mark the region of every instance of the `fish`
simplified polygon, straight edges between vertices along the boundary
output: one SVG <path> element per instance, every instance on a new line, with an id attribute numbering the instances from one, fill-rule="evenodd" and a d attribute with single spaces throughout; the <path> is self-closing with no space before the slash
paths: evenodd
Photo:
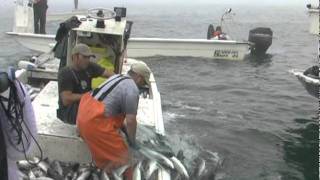
<path id="1" fill-rule="evenodd" d="M 31 170 L 32 171 L 34 176 L 37 177 L 42 177 L 46 176 L 46 173 L 42 171 L 40 167 L 36 167 Z"/>
<path id="2" fill-rule="evenodd" d="M 164 168 L 160 166 L 158 170 L 159 171 L 158 175 L 158 179 L 171 180 L 170 172 L 169 172 Z"/>
<path id="3" fill-rule="evenodd" d="M 151 159 L 155 158 L 156 159 L 160 161 L 164 164 L 172 169 L 174 169 L 174 165 L 173 164 L 168 158 L 161 154 L 157 152 L 150 149 L 143 147 L 145 148 L 140 148 L 140 152 Z"/>
<path id="4" fill-rule="evenodd" d="M 148 179 L 150 178 L 154 171 L 155 171 L 160 167 L 156 164 L 158 163 L 154 160 L 149 160 L 148 164 L 147 165 L 147 170 L 145 174 L 145 179 L 149 180 Z"/>
<path id="5" fill-rule="evenodd" d="M 64 171 L 67 172 L 65 176 L 65 180 L 75 180 L 77 178 L 78 174 L 78 170 L 80 166 L 80 164 L 79 163 L 76 163 L 72 164 L 65 169 Z"/>
<path id="6" fill-rule="evenodd" d="M 65 178 L 63 179 L 68 180 L 72 180 L 74 176 L 75 173 L 73 171 L 69 171 L 65 176 Z"/>
<path id="7" fill-rule="evenodd" d="M 127 165 L 129 164 L 125 165 L 115 170 L 114 171 L 113 173 L 117 175 L 119 177 L 121 177 L 124 172 L 128 169 L 129 165 Z"/>
<path id="8" fill-rule="evenodd" d="M 101 180 L 110 180 L 110 179 L 106 172 L 102 171 L 101 170 L 100 179 Z"/>
<path id="9" fill-rule="evenodd" d="M 21 179 L 29 179 L 27 175 L 19 170 L 18 171 L 18 178 Z"/>
<path id="10" fill-rule="evenodd" d="M 133 172 L 133 178 L 131 179 L 136 180 L 141 180 L 141 173 L 140 169 L 142 162 L 140 161 L 136 166 Z"/>
<path id="11" fill-rule="evenodd" d="M 47 174 L 47 172 L 50 166 L 47 162 L 43 161 L 40 161 L 37 165 L 39 168 Z"/>
<path id="12" fill-rule="evenodd" d="M 50 164 L 49 170 L 48 168 L 47 172 L 48 176 L 54 179 L 63 179 L 63 170 L 59 162 L 55 160 Z"/>
<path id="13" fill-rule="evenodd" d="M 36 178 L 30 178 L 27 180 L 56 180 L 48 177 L 38 177 Z"/>
<path id="14" fill-rule="evenodd" d="M 206 163 L 204 159 L 200 158 L 199 161 L 199 162 L 194 172 L 194 176 L 197 178 L 202 176 L 204 174 L 206 166 Z"/>
<path id="15" fill-rule="evenodd" d="M 91 175 L 91 171 L 88 167 L 87 170 L 86 170 L 81 173 L 80 174 L 76 180 L 85 180 Z"/>
<path id="16" fill-rule="evenodd" d="M 79 174 L 80 173 L 76 172 L 72 175 L 74 176 L 70 179 L 72 180 L 76 180 Z"/>
<path id="17" fill-rule="evenodd" d="M 174 156 L 173 156 L 169 159 L 171 159 L 174 165 L 175 169 L 187 179 L 189 179 L 189 175 L 185 167 L 180 161 L 181 160 L 179 160 Z"/>
<path id="18" fill-rule="evenodd" d="M 28 174 L 28 177 L 31 178 L 36 178 L 36 177 L 32 170 L 30 170 Z"/>
<path id="19" fill-rule="evenodd" d="M 17 161 L 17 165 L 19 169 L 24 170 L 29 170 L 35 166 L 26 160 L 19 160 L 21 161 Z"/>
<path id="20" fill-rule="evenodd" d="M 31 95 L 36 92 L 35 91 L 32 87 L 31 89 L 28 90 L 28 94 Z"/>
<path id="21" fill-rule="evenodd" d="M 96 172 L 93 172 L 91 175 L 91 179 L 94 180 L 99 180 L 100 179 Z"/>
<path id="22" fill-rule="evenodd" d="M 114 180 L 122 180 L 123 178 L 123 176 L 121 174 L 120 176 L 114 172 L 112 172 L 112 173 Z"/>

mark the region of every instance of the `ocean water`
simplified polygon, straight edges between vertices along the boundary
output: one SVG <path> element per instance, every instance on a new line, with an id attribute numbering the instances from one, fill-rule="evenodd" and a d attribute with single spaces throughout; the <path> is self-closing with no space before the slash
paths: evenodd
<path id="1" fill-rule="evenodd" d="M 167 57 L 157 56 L 143 59 L 153 70 L 162 99 L 163 112 L 167 136 L 174 149 L 184 149 L 186 156 L 194 156 L 205 151 L 216 152 L 224 161 L 219 171 L 223 180 L 314 180 L 319 178 L 318 167 L 318 100 L 309 95 L 296 78 L 287 71 L 291 69 L 299 69 L 303 70 L 318 63 L 317 58 L 318 38 L 308 33 L 308 17 L 305 6 L 298 7 L 276 6 L 271 7 L 261 6 L 239 5 L 229 6 L 208 4 L 194 5 L 128 5 L 128 19 L 134 21 L 132 37 L 200 38 L 206 38 L 207 27 L 211 23 L 217 25 L 224 10 L 231 7 L 235 13 L 233 17 L 224 23 L 223 29 L 236 39 L 243 40 L 248 39 L 248 31 L 253 28 L 261 26 L 270 27 L 274 32 L 273 45 L 269 48 L 267 56 L 259 58 L 248 58 L 240 62 L 187 57 Z M 3 32 L 10 31 L 12 22 L 12 10 L 2 7 L 0 14 L 2 25 L 0 29 L 0 69 L 4 69 L 10 65 L 15 65 L 20 57 L 36 53 L 22 47 Z M 55 33 L 58 22 L 49 22 L 48 27 L 48 33 Z M 62 11 L 71 7 L 50 5 L 49 10 L 58 10 Z"/>

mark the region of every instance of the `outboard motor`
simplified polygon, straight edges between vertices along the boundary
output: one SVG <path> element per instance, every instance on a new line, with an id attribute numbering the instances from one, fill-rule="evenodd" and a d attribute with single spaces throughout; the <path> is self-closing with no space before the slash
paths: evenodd
<path id="1" fill-rule="evenodd" d="M 267 50 L 272 43 L 272 39 L 273 33 L 271 29 L 269 28 L 263 27 L 259 27 L 249 31 L 249 36 L 248 41 L 254 43 L 253 47 L 251 49 L 251 54 L 256 55 L 261 55 L 265 54 Z"/>

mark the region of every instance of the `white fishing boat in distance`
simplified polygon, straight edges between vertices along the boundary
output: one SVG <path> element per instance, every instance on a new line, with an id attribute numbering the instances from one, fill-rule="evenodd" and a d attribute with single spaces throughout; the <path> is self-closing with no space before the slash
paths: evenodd
<path id="1" fill-rule="evenodd" d="M 162 56 L 182 56 L 201 57 L 214 59 L 237 60 L 243 60 L 249 54 L 258 55 L 265 54 L 272 42 L 272 32 L 270 28 L 259 27 L 251 30 L 249 33 L 249 37 L 248 41 L 231 39 L 226 39 L 224 40 L 211 38 L 203 39 L 188 39 L 166 38 L 145 38 L 143 37 L 139 38 L 131 37 L 128 42 L 128 57 L 142 57 L 159 55 Z M 42 35 L 33 33 L 33 10 L 22 0 L 18 0 L 22 3 L 16 3 L 15 20 L 14 26 L 12 32 L 7 32 L 7 34 L 14 37 L 20 43 L 24 46 L 32 50 L 43 52 L 47 52 L 51 50 L 55 43 L 55 35 Z M 222 24 L 223 18 L 231 12 L 230 8 L 222 15 L 220 24 Z M 212 30 L 208 29 L 208 33 L 213 33 Z"/>
<path id="2" fill-rule="evenodd" d="M 309 32 L 312 34 L 318 35 L 319 36 L 320 31 L 319 20 L 320 12 L 320 8 L 318 5 L 317 7 L 310 4 L 307 4 L 306 6 L 308 10 L 309 20 L 310 21 Z"/>

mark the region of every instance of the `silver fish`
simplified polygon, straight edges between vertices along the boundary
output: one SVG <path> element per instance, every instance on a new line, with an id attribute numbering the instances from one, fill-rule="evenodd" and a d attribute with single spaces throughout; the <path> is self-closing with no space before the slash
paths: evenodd
<path id="1" fill-rule="evenodd" d="M 176 170 L 186 178 L 189 179 L 189 175 L 186 169 L 182 163 L 177 158 L 173 156 L 173 157 L 170 158 L 172 161 Z"/>
<path id="2" fill-rule="evenodd" d="M 36 177 L 32 170 L 30 170 L 28 174 L 28 177 L 31 178 L 36 178 Z"/>
<path id="3" fill-rule="evenodd" d="M 79 174 L 78 172 L 74 172 L 72 177 L 71 180 L 76 180 Z"/>
<path id="4" fill-rule="evenodd" d="M 140 152 L 143 153 L 143 154 L 151 159 L 155 158 L 156 159 L 162 161 L 160 162 L 166 165 L 172 169 L 174 169 L 174 165 L 173 164 L 168 158 L 161 154 L 157 152 L 147 148 L 140 148 Z"/>
<path id="5" fill-rule="evenodd" d="M 56 161 L 54 161 L 50 164 L 50 168 L 51 168 L 60 175 L 62 176 L 63 174 L 63 170 L 59 162 L 55 160 Z"/>
<path id="6" fill-rule="evenodd" d="M 42 177 L 46 176 L 46 173 L 43 172 L 40 167 L 36 167 L 32 169 L 33 175 L 36 177 Z"/>
<path id="7" fill-rule="evenodd" d="M 91 172 L 91 170 L 89 169 L 81 173 L 77 179 L 78 180 L 85 180 L 90 176 Z"/>
<path id="8" fill-rule="evenodd" d="M 125 165 L 115 170 L 114 171 L 115 174 L 119 177 L 121 177 L 124 172 L 128 169 L 129 165 Z"/>
<path id="9" fill-rule="evenodd" d="M 93 172 L 91 175 L 91 179 L 94 180 L 99 180 L 100 179 L 98 175 L 97 176 L 96 172 Z"/>
<path id="10" fill-rule="evenodd" d="M 116 180 L 122 180 L 123 178 L 123 176 L 121 174 L 120 176 L 114 172 L 112 172 L 113 178 Z"/>
<path id="11" fill-rule="evenodd" d="M 24 170 L 28 170 L 32 168 L 33 167 L 35 166 L 31 164 L 26 160 L 19 160 L 21 161 L 17 161 L 18 168 Z"/>
<path id="12" fill-rule="evenodd" d="M 136 166 L 133 172 L 133 180 L 141 180 L 141 173 L 140 169 L 142 162 L 140 161 Z"/>
<path id="13" fill-rule="evenodd" d="M 48 170 L 50 166 L 47 162 L 43 161 L 41 161 L 38 163 L 38 167 L 46 173 L 47 173 Z"/>
<path id="14" fill-rule="evenodd" d="M 21 179 L 28 179 L 28 176 L 19 170 L 18 171 L 18 178 Z"/>
<path id="15" fill-rule="evenodd" d="M 170 172 L 168 172 L 165 168 L 161 167 L 158 169 L 158 179 L 171 180 L 171 177 Z"/>
<path id="16" fill-rule="evenodd" d="M 100 179 L 101 180 L 110 180 L 110 179 L 107 174 L 106 172 L 102 171 L 101 170 Z"/>
<path id="17" fill-rule="evenodd" d="M 148 165 L 147 163 L 147 168 L 148 168 L 145 174 L 145 178 L 148 180 L 150 178 L 154 171 L 158 169 L 160 167 L 156 164 L 158 163 L 154 160 L 149 160 Z"/>
<path id="18" fill-rule="evenodd" d="M 31 95 L 36 92 L 35 91 L 32 87 L 31 89 L 28 90 L 28 94 Z"/>
<path id="19" fill-rule="evenodd" d="M 40 177 L 36 178 L 29 178 L 29 180 L 54 180 L 54 179 L 47 177 Z"/>
<path id="20" fill-rule="evenodd" d="M 197 177 L 200 177 L 204 174 L 206 166 L 205 160 L 201 158 L 199 159 L 200 161 L 196 169 L 195 168 L 195 173 L 193 174 Z"/>

